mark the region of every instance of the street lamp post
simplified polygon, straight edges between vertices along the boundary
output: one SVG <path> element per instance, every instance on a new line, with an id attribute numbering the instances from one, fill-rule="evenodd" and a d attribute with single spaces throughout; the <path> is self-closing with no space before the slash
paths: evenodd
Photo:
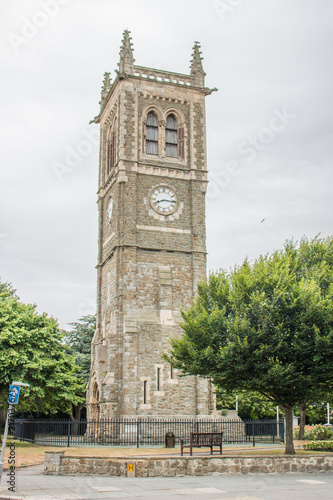
<path id="1" fill-rule="evenodd" d="M 6 444 L 8 433 L 9 422 L 11 418 L 13 412 L 14 406 L 18 403 L 20 388 L 23 387 L 29 387 L 30 384 L 20 382 L 16 381 L 13 381 L 10 387 L 9 393 L 8 404 L 9 402 L 4 433 L 2 446 L 0 458 L 0 484 L 1 481 L 4 463 L 4 456 Z"/>

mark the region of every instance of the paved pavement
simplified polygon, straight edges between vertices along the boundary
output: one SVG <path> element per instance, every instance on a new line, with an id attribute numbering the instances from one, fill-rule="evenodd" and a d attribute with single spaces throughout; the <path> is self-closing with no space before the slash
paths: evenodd
<path id="1" fill-rule="evenodd" d="M 8 491 L 5 483 L 6 475 L 4 475 L 0 490 L 0 499 L 6 498 L 30 500 L 93 500 L 131 498 L 139 498 L 143 500 L 250 500 L 299 500 L 328 499 L 333 500 L 333 473 L 319 474 L 269 474 L 238 476 L 189 476 L 173 478 L 125 478 L 98 476 L 46 476 L 42 474 L 43 466 L 36 466 L 18 470 L 15 494 Z"/>

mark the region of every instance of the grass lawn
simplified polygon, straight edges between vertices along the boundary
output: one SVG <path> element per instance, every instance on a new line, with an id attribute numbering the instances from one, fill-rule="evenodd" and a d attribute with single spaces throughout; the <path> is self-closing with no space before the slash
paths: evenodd
<path id="1" fill-rule="evenodd" d="M 4 457 L 4 470 L 9 468 L 8 462 L 8 458 L 10 451 L 8 444 L 15 442 L 15 466 L 20 467 L 30 465 L 42 464 L 44 461 L 44 454 L 46 450 L 52 451 L 58 448 L 40 447 L 29 443 L 21 442 L 17 442 L 10 439 L 7 440 L 7 444 Z"/>
<path id="2" fill-rule="evenodd" d="M 15 441 L 15 466 L 19 467 L 31 465 L 36 465 L 44 463 L 44 453 L 47 451 L 64 451 L 66 455 L 91 456 L 125 457 L 148 455 L 152 456 L 156 455 L 173 454 L 180 454 L 180 448 L 168 450 L 162 447 L 160 448 L 142 448 L 106 447 L 60 447 L 40 446 L 28 443 Z M 8 458 L 10 451 L 9 447 L 7 446 L 5 451 L 4 466 L 4 470 L 8 469 Z M 14 442 L 12 440 L 8 440 L 6 444 Z"/>
<path id="3" fill-rule="evenodd" d="M 180 455 L 180 448 L 166 449 L 163 447 L 157 448 L 142 448 L 110 447 L 72 447 L 68 448 L 39 446 L 33 444 L 22 442 L 16 442 L 15 453 L 16 467 L 42 464 L 44 461 L 44 455 L 45 451 L 64 451 L 66 455 L 87 456 L 127 457 L 138 456 L 178 455 Z M 284 446 L 278 446 L 272 449 L 263 449 L 243 446 L 238 449 L 234 447 L 229 447 L 226 444 L 223 449 L 223 454 L 228 454 L 244 456 L 248 455 L 267 456 L 280 456 L 284 454 Z M 332 453 L 316 451 L 307 451 L 297 447 L 296 452 L 297 455 L 321 455 L 325 454 L 332 455 Z M 209 450 L 199 449 L 194 450 L 194 456 L 209 454 Z M 7 445 L 5 454 L 4 469 L 8 469 L 8 464 L 7 459 L 10 451 Z M 296 446 L 301 446 L 304 442 L 296 442 Z M 9 440 L 8 443 L 13 442 Z"/>
<path id="4" fill-rule="evenodd" d="M 64 451 L 66 455 L 106 457 L 128 457 L 139 456 L 180 455 L 180 448 L 174 448 L 168 449 L 162 448 L 140 448 L 100 447 L 74 447 L 66 448 L 46 446 L 38 446 L 33 444 L 15 441 L 15 453 L 16 467 L 23 467 L 29 465 L 36 465 L 44 463 L 44 455 L 45 451 Z M 284 455 L 284 446 L 279 446 L 272 449 L 263 449 L 243 446 L 239 449 L 225 445 L 223 449 L 223 455 L 258 455 L 275 456 Z M 308 451 L 301 448 L 296 448 L 296 455 L 332 455 L 332 453 L 317 451 Z M 7 446 L 5 451 L 4 470 L 8 469 L 8 463 L 9 447 Z M 206 452 L 204 449 L 193 450 L 194 456 L 209 454 L 209 448 Z M 298 447 L 302 445 L 302 442 L 297 442 Z M 9 440 L 8 443 L 14 442 Z"/>

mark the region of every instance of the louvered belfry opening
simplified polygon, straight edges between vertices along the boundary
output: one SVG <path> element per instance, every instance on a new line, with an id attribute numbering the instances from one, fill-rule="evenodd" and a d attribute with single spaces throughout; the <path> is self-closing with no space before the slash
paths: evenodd
<path id="1" fill-rule="evenodd" d="M 151 111 L 147 114 L 146 131 L 146 154 L 158 155 L 158 122 L 157 117 L 155 113 Z"/>
<path id="2" fill-rule="evenodd" d="M 177 158 L 178 156 L 177 130 L 177 121 L 174 115 L 172 114 L 171 114 L 167 117 L 165 133 L 166 147 L 166 156 L 169 157 L 173 157 Z"/>
<path id="3" fill-rule="evenodd" d="M 183 160 L 185 156 L 185 152 L 184 141 L 185 141 L 184 136 L 184 127 L 180 127 L 178 130 L 178 153 L 179 157 Z"/>

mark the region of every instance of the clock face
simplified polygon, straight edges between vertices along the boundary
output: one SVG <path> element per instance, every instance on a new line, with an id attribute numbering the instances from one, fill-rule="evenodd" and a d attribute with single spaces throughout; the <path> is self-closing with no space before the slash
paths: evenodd
<path id="1" fill-rule="evenodd" d="M 113 206 L 113 201 L 112 197 L 110 197 L 108 205 L 108 217 L 109 221 L 111 221 Z"/>
<path id="2" fill-rule="evenodd" d="M 173 213 L 177 209 L 178 201 L 177 196 L 173 189 L 166 186 L 161 186 L 154 189 L 151 195 L 150 202 L 153 209 L 160 214 L 164 215 L 168 215 Z"/>

